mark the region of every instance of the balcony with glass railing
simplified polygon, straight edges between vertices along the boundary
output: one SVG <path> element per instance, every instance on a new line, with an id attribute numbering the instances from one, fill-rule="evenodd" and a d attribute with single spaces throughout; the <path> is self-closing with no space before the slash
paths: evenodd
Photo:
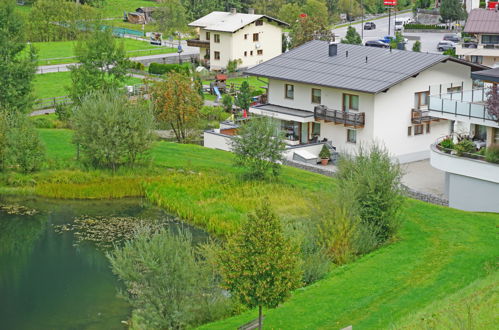
<path id="1" fill-rule="evenodd" d="M 453 92 L 439 93 L 442 89 L 437 87 L 430 90 L 428 108 L 430 116 L 438 117 L 444 119 L 461 121 L 492 127 L 499 127 L 498 119 L 491 115 L 487 110 L 486 106 L 487 94 L 490 89 L 485 87 L 468 90 L 461 90 Z"/>

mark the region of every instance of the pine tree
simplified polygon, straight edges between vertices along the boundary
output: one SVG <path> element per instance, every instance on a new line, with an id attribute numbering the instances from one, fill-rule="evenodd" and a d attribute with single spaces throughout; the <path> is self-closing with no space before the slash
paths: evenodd
<path id="1" fill-rule="evenodd" d="M 219 251 L 219 263 L 224 285 L 240 302 L 249 308 L 259 307 L 259 328 L 262 328 L 262 307 L 275 308 L 289 296 L 291 291 L 300 285 L 301 274 L 299 263 L 298 251 L 285 236 L 280 220 L 270 208 L 269 202 L 265 200 L 260 207 L 256 209 L 255 214 L 248 214 L 248 219 L 237 234 L 229 238 L 224 249 Z"/>
<path id="2" fill-rule="evenodd" d="M 251 94 L 250 87 L 247 81 L 243 81 L 240 88 L 239 93 L 236 95 L 235 100 L 235 105 L 244 110 L 248 110 L 251 104 Z"/>

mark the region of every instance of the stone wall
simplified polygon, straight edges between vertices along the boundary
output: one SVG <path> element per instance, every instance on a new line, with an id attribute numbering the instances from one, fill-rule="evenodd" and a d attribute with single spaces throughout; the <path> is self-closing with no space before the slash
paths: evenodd
<path id="1" fill-rule="evenodd" d="M 434 195 L 429 193 L 420 192 L 410 188 L 404 185 L 403 187 L 405 191 L 406 196 L 414 199 L 433 204 L 443 206 L 448 206 L 449 202 L 448 200 Z M 287 160 L 283 163 L 285 165 L 305 170 L 311 172 L 331 177 L 334 177 L 336 169 L 335 167 L 326 167 L 319 165 L 313 165 L 305 163 L 295 161 L 291 160 Z"/>

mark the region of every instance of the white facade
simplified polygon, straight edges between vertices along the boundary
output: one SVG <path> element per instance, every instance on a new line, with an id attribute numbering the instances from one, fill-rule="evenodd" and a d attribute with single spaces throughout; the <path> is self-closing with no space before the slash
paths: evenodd
<path id="1" fill-rule="evenodd" d="M 207 26 L 198 26 L 199 40 L 188 40 L 188 45 L 200 47 L 200 55 L 201 59 L 209 59 L 210 66 L 210 70 L 221 70 L 226 68 L 229 61 L 236 60 L 240 61 L 237 67 L 246 68 L 251 67 L 261 63 L 279 55 L 282 53 L 282 27 L 285 23 L 277 21 L 266 16 L 261 15 L 233 13 L 224 13 L 228 16 L 214 17 L 220 20 L 217 24 L 212 19 Z M 240 26 L 234 26 L 234 20 L 241 16 Z"/>
<path id="2" fill-rule="evenodd" d="M 311 132 L 310 127 L 312 122 L 320 123 L 320 133 L 319 140 L 326 139 L 341 152 L 353 153 L 361 143 L 371 143 L 375 141 L 383 143 L 392 155 L 402 163 L 429 158 L 429 146 L 438 138 L 449 134 L 450 124 L 447 120 L 425 122 L 421 124 L 415 124 L 412 120 L 412 111 L 417 105 L 415 100 L 417 93 L 429 91 L 430 85 L 462 81 L 466 82 L 464 88 L 471 88 L 470 67 L 456 62 L 447 61 L 443 63 L 439 63 L 423 71 L 415 77 L 407 79 L 381 93 L 373 94 L 359 92 L 272 79 L 269 80 L 268 104 L 312 112 L 318 104 L 312 102 L 312 88 L 321 90 L 321 105 L 325 105 L 330 109 L 342 111 L 344 94 L 358 96 L 358 111 L 349 110 L 349 113 L 365 113 L 365 123 L 363 127 L 355 128 L 321 120 L 317 120 L 312 116 L 305 121 L 299 118 L 291 119 L 291 116 L 284 114 L 266 114 L 256 108 L 251 108 L 250 112 L 271 116 L 283 120 L 293 120 L 301 123 L 301 128 L 308 124 L 308 134 L 311 139 Z M 293 99 L 285 97 L 286 84 L 293 85 L 294 93 Z M 355 143 L 347 139 L 348 130 L 356 130 L 356 139 Z M 423 110 L 427 109 L 422 105 Z"/>

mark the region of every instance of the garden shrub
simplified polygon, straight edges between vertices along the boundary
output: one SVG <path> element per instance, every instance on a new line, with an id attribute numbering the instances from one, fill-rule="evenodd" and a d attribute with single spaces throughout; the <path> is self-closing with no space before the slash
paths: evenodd
<path id="1" fill-rule="evenodd" d="M 485 160 L 489 162 L 495 163 L 499 163 L 499 144 L 493 144 L 486 148 L 485 153 Z"/>
<path id="2" fill-rule="evenodd" d="M 167 64 L 155 63 L 151 63 L 149 66 L 149 73 L 153 74 L 157 74 L 161 75 L 166 73 L 175 72 L 185 74 L 189 74 L 191 69 L 191 65 L 189 63 L 177 64 Z"/>
<path id="3" fill-rule="evenodd" d="M 134 165 L 139 158 L 148 150 L 153 140 L 154 121 L 151 107 L 146 103 L 139 100 L 132 103 L 120 91 L 92 93 L 83 98 L 80 106 L 74 111 L 72 123 L 74 130 L 74 143 L 79 146 L 86 162 L 91 166 L 109 168 L 114 170 L 123 165 Z"/>
<path id="4" fill-rule="evenodd" d="M 48 129 L 55 128 L 58 126 L 57 125 L 54 120 L 47 116 L 36 116 L 34 117 L 30 117 L 31 121 L 36 128 L 43 128 Z"/>
<path id="5" fill-rule="evenodd" d="M 457 155 L 461 156 L 465 153 L 471 153 L 475 151 L 476 149 L 476 147 L 472 141 L 468 139 L 463 139 L 455 145 L 454 150 L 456 150 L 457 154 Z"/>
<path id="6" fill-rule="evenodd" d="M 454 143 L 452 139 L 448 137 L 441 141 L 439 145 L 443 148 L 446 149 L 454 149 Z"/>
<path id="7" fill-rule="evenodd" d="M 327 144 L 323 144 L 322 148 L 319 154 L 319 157 L 322 159 L 328 159 L 332 156 L 331 155 L 329 148 L 325 145 Z"/>
<path id="8" fill-rule="evenodd" d="M 42 165 L 44 158 L 44 147 L 37 132 L 28 118 L 22 114 L 16 114 L 11 120 L 11 124 L 8 133 L 8 154 L 7 156 L 9 165 L 18 167 L 21 171 L 26 173 L 38 170 Z"/>
<path id="9" fill-rule="evenodd" d="M 72 115 L 73 109 L 72 105 L 66 104 L 57 104 L 55 109 L 55 113 L 59 121 L 60 121 L 66 125 L 64 126 L 70 126 L 71 117 Z"/>
<path id="10" fill-rule="evenodd" d="M 380 244 L 391 238 L 396 232 L 400 225 L 400 212 L 404 200 L 401 179 L 403 174 L 399 164 L 392 161 L 386 148 L 375 143 L 368 148 L 361 145 L 355 155 L 345 155 L 340 158 L 337 175 L 339 190 L 339 196 L 350 196 L 353 202 L 352 207 L 360 218 L 361 224 L 367 228 L 377 240 L 376 244 Z"/>
<path id="11" fill-rule="evenodd" d="M 140 71 L 144 71 L 145 69 L 145 68 L 144 64 L 140 62 L 130 61 L 128 63 L 130 69 L 138 70 Z"/>
<path id="12" fill-rule="evenodd" d="M 216 106 L 203 106 L 200 111 L 201 115 L 205 119 L 209 121 L 219 121 L 217 122 L 223 121 L 227 118 L 227 114 L 222 107 Z"/>
<path id="13" fill-rule="evenodd" d="M 446 27 L 438 25 L 417 24 L 416 24 L 411 23 L 409 24 L 405 24 L 404 29 L 409 29 L 428 30 L 437 30 L 446 29 Z"/>

